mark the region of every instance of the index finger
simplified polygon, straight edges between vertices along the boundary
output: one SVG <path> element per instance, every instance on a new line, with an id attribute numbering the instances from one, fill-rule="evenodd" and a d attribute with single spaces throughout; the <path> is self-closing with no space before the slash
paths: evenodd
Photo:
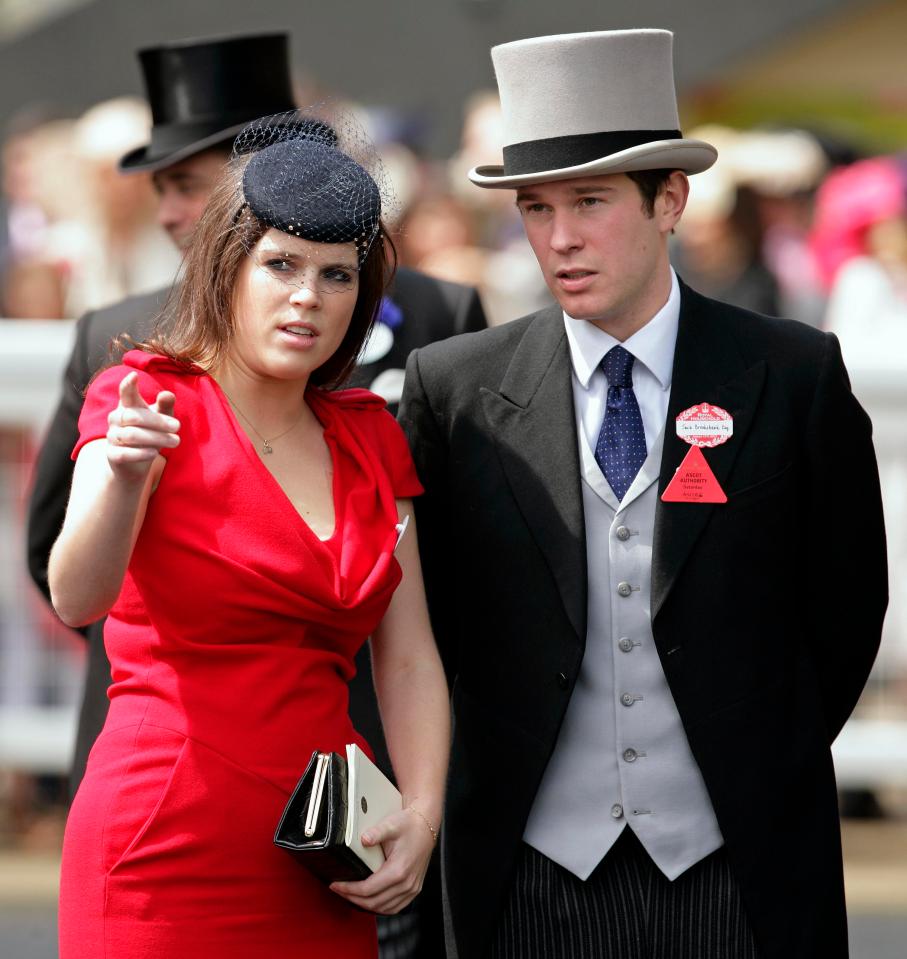
<path id="1" fill-rule="evenodd" d="M 119 389 L 119 395 L 120 403 L 123 407 L 140 408 L 148 408 L 148 405 L 140 394 L 138 387 L 138 374 L 135 372 L 131 372 L 120 382 Z"/>

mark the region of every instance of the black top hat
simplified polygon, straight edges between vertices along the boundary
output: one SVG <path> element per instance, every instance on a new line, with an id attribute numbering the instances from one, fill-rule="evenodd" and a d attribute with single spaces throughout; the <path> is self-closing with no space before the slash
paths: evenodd
<path id="1" fill-rule="evenodd" d="M 294 102 L 288 56 L 288 33 L 278 33 L 175 43 L 138 51 L 152 117 L 151 143 L 127 153 L 120 161 L 119 169 L 124 172 L 158 170 L 210 148 L 230 141 L 247 123 L 261 116 L 294 110 Z"/>

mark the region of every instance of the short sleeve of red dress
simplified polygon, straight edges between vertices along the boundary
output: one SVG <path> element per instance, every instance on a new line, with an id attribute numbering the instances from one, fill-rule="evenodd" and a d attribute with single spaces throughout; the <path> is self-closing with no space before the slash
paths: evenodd
<path id="1" fill-rule="evenodd" d="M 376 453 L 381 464 L 390 481 L 391 488 L 396 499 L 408 499 L 422 494 L 425 490 L 419 480 L 407 440 L 402 429 L 386 407 L 386 402 L 379 396 L 361 388 L 350 388 L 325 395 L 354 416 L 360 433 Z"/>
<path id="2" fill-rule="evenodd" d="M 140 355 L 137 361 L 108 368 L 98 375 L 88 387 L 79 420 L 79 439 L 70 456 L 74 461 L 82 447 L 93 440 L 104 438 L 108 431 L 108 416 L 119 404 L 119 387 L 122 380 L 131 372 L 136 372 L 138 376 L 138 386 L 141 397 L 150 405 L 154 403 L 159 392 L 165 389 L 154 377 L 143 369 L 137 368 L 144 355 Z M 159 451 L 166 457 L 171 451 L 168 447 Z M 131 351 L 125 356 L 131 360 L 137 351 Z"/>
<path id="3" fill-rule="evenodd" d="M 389 412 L 384 408 L 376 417 L 383 462 L 390 477 L 395 496 L 399 499 L 408 499 L 422 494 L 424 490 L 419 480 L 407 440 L 400 426 Z"/>

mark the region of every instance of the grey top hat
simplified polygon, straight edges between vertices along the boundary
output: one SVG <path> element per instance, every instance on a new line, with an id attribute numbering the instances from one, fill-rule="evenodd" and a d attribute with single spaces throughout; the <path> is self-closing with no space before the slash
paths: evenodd
<path id="1" fill-rule="evenodd" d="M 684 138 L 680 132 L 673 73 L 671 31 L 643 29 L 566 34 L 516 41 L 494 47 L 491 52 L 499 89 L 504 120 L 505 140 L 503 165 L 478 166 L 468 174 L 472 182 L 484 188 L 512 188 L 528 184 L 588 175 L 658 169 L 678 169 L 691 174 L 703 171 L 714 164 L 718 151 L 706 142 Z"/>

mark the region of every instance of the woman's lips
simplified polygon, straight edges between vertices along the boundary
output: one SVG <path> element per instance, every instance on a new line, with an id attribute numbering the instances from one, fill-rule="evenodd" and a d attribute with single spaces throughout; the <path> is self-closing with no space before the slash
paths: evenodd
<path id="1" fill-rule="evenodd" d="M 318 337 L 317 331 L 312 327 L 307 324 L 289 324 L 279 328 L 282 340 L 299 349 L 307 349 L 313 346 Z"/>

